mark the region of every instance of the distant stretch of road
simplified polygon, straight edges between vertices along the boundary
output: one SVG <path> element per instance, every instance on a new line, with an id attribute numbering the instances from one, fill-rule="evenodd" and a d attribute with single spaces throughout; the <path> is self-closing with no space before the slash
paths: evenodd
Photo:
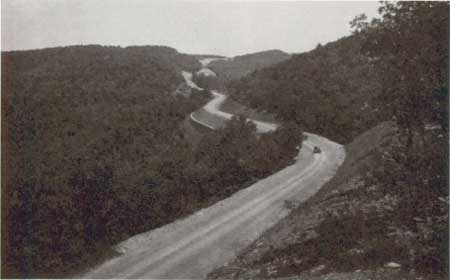
<path id="1" fill-rule="evenodd" d="M 213 95 L 213 99 L 208 102 L 203 108 L 204 111 L 208 113 L 219 117 L 225 120 L 230 120 L 233 116 L 233 114 L 227 113 L 220 110 L 220 107 L 227 97 L 216 90 L 212 90 L 211 93 Z M 251 121 L 256 125 L 257 133 L 264 133 L 276 130 L 278 126 L 277 124 L 265 122 L 258 121 L 256 120 L 248 119 L 246 120 Z M 214 125 L 214 121 L 209 118 L 204 118 L 196 117 L 195 112 L 190 114 L 190 117 L 193 121 L 211 129 L 215 129 L 220 128 Z M 184 71 L 182 73 L 184 78 L 186 82 L 191 88 L 200 89 L 192 80 L 192 74 Z M 212 71 L 206 67 L 211 61 L 218 60 L 218 58 L 208 58 L 200 61 L 204 68 L 201 70 L 205 70 Z"/>
<path id="2" fill-rule="evenodd" d="M 215 90 L 210 91 L 214 97 L 214 98 L 203 107 L 204 110 L 209 113 L 224 119 L 227 120 L 231 119 L 233 116 L 232 114 L 224 112 L 219 109 L 222 103 L 225 101 L 226 97 L 224 94 L 222 94 Z M 279 126 L 276 124 L 249 119 L 246 120 L 251 121 L 256 125 L 257 133 L 264 133 L 276 130 L 276 128 Z M 195 112 L 190 115 L 192 120 L 200 124 L 212 129 L 218 128 L 210 124 L 208 119 L 199 120 L 199 118 L 195 116 Z"/>
<path id="3" fill-rule="evenodd" d="M 321 186 L 333 176 L 345 157 L 345 152 L 342 146 L 318 135 L 306 133 L 308 139 L 304 141 L 303 147 L 296 158 L 295 163 L 220 202 L 201 210 L 190 216 L 159 228 L 133 237 L 119 244 L 116 249 L 123 254 L 112 259 L 93 269 L 82 277 L 87 278 L 127 278 L 168 279 L 205 278 L 208 273 L 234 259 L 239 252 L 259 237 L 262 233 L 288 214 L 290 210 L 286 208 L 286 201 L 301 202 L 313 195 Z M 208 114 L 227 119 L 232 118 L 231 114 L 220 111 L 220 105 L 227 96 L 213 91 L 214 98 L 202 108 L 207 114 L 202 114 L 202 119 L 192 119 L 197 122 L 213 129 L 207 122 Z M 259 122 L 255 122 L 260 132 L 276 130 L 277 124 Z M 322 153 L 312 154 L 313 146 L 320 146 Z"/>

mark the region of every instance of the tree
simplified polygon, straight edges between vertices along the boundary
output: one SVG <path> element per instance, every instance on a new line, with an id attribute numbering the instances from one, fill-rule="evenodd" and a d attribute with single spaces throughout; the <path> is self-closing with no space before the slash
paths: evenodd
<path id="1" fill-rule="evenodd" d="M 442 126 L 447 130 L 448 126 L 445 121 L 446 117 L 436 116 L 436 112 L 445 102 L 448 91 L 448 61 L 449 27 L 449 2 L 404 2 L 386 3 L 378 9 L 382 18 L 373 20 L 369 23 L 364 15 L 356 18 L 351 23 L 355 34 L 363 37 L 364 41 L 362 48 L 363 52 L 369 56 L 383 75 L 383 101 L 385 105 L 391 104 L 398 123 L 408 135 L 408 146 L 412 145 L 412 138 L 415 130 L 423 130 L 425 124 L 435 121 L 440 121 Z"/>

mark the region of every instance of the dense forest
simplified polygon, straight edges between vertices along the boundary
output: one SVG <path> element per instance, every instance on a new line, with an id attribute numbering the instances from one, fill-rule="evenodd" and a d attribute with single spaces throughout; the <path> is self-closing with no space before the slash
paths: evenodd
<path id="1" fill-rule="evenodd" d="M 362 52 L 376 62 L 375 67 L 380 74 L 382 89 L 381 96 L 384 103 L 390 105 L 393 117 L 399 130 L 393 142 L 393 148 L 387 150 L 380 156 L 383 168 L 377 168 L 367 176 L 367 182 L 382 185 L 385 192 L 399 197 L 400 203 L 398 210 L 401 218 L 400 223 L 420 237 L 417 251 L 408 254 L 413 265 L 432 273 L 442 273 L 448 277 L 448 173 L 449 169 L 448 162 L 449 157 L 448 142 L 449 47 L 450 25 L 449 2 L 399 2 L 397 3 L 384 3 L 379 11 L 382 18 L 368 22 L 362 15 L 352 22 L 355 35 L 363 38 Z M 426 220 L 424 224 L 420 219 Z"/>
<path id="2" fill-rule="evenodd" d="M 280 120 L 297 123 L 306 130 L 320 134 L 342 143 L 349 143 L 355 136 L 384 121 L 394 121 L 398 131 L 390 144 L 380 148 L 372 154 L 379 158 L 379 164 L 368 168 L 364 174 L 364 185 L 370 188 L 380 188 L 381 196 L 390 195 L 400 202 L 394 210 L 400 218 L 389 222 L 389 226 L 401 229 L 394 242 L 398 250 L 375 247 L 366 260 L 375 260 L 374 256 L 403 258 L 408 265 L 432 273 L 448 273 L 448 151 L 449 5 L 445 2 L 398 2 L 382 4 L 379 10 L 380 18 L 369 21 L 363 14 L 357 17 L 350 23 L 354 33 L 350 36 L 317 48 L 307 53 L 295 55 L 290 59 L 273 66 L 256 71 L 240 80 L 229 83 L 230 94 L 236 100 L 253 108 L 274 113 Z M 382 236 L 380 232 L 367 230 L 365 225 L 379 223 L 378 216 L 362 218 L 347 208 L 346 214 L 325 221 L 323 225 L 326 229 L 334 231 L 337 226 L 344 227 L 348 221 L 352 221 L 352 225 L 341 231 L 348 236 L 357 229 L 367 243 L 382 238 L 392 241 L 394 235 Z M 417 242 L 406 246 L 404 241 L 408 234 L 417 237 Z M 327 249 L 322 254 L 335 254 Z"/>
<path id="3" fill-rule="evenodd" d="M 228 89 L 232 98 L 250 107 L 274 113 L 281 120 L 288 120 L 297 122 L 305 126 L 305 130 L 329 137 L 341 143 L 347 142 L 355 136 L 376 124 L 380 118 L 388 118 L 384 111 L 390 107 L 375 103 L 381 92 L 379 76 L 369 58 L 360 52 L 361 48 L 361 39 L 357 36 L 351 36 L 323 46 L 319 46 L 314 50 L 307 53 L 295 55 L 290 59 L 270 67 L 260 69 L 240 79 L 229 83 Z"/>
<path id="4" fill-rule="evenodd" d="M 444 271 L 448 265 L 448 107 L 449 5 L 445 2 L 385 2 L 380 9 L 381 18 L 369 21 L 362 15 L 352 21 L 353 35 L 292 57 L 280 52 L 266 69 L 258 62 L 216 61 L 210 66 L 224 80 L 233 99 L 252 108 L 274 114 L 282 123 L 281 128 L 271 134 L 257 135 L 253 124 L 238 116 L 219 131 L 205 131 L 198 145 L 192 146 L 181 125 L 188 115 L 208 101 L 208 92 L 193 90 L 188 98 L 174 94 L 183 82 L 181 70 L 196 71 L 201 67 L 195 56 L 184 55 L 169 47 L 118 47 L 80 46 L 2 53 L 2 278 L 59 277 L 68 276 L 113 254 L 110 246 L 130 236 L 165 224 L 215 202 L 290 164 L 302 137 L 302 130 L 320 134 L 341 143 L 348 143 L 359 134 L 384 121 L 393 121 L 398 130 L 389 148 L 380 147 L 373 156 L 379 157 L 379 165 L 366 173 L 364 180 L 367 186 L 381 186 L 383 196 L 387 193 L 400 201 L 394 210 L 402 217 L 394 222 L 405 231 L 413 233 L 420 241 L 412 253 L 404 248 L 408 261 L 434 273 Z M 354 221 L 353 228 L 363 228 L 375 221 L 361 218 L 350 213 L 341 219 L 326 220 L 322 231 L 332 232 L 344 221 Z M 364 232 L 371 241 L 380 238 L 379 232 Z M 236 68 L 228 63 L 240 62 Z"/>
<path id="5" fill-rule="evenodd" d="M 281 120 L 288 120 L 300 123 L 308 130 L 328 137 L 342 143 L 347 143 L 357 135 L 382 121 L 400 118 L 402 123 L 415 122 L 415 126 L 429 124 L 439 124 L 446 127 L 446 101 L 448 54 L 448 16 L 445 4 L 411 5 L 412 11 L 406 11 L 410 6 L 406 5 L 398 8 L 406 18 L 401 20 L 398 14 L 393 18 L 394 11 L 385 12 L 387 19 L 370 23 L 360 21 L 366 17 L 359 17 L 352 22 L 354 34 L 323 46 L 319 45 L 310 52 L 293 55 L 291 59 L 256 71 L 240 79 L 228 82 L 228 89 L 232 98 L 250 107 L 274 113 Z M 415 26 L 420 30 L 414 31 Z"/>
<path id="6" fill-rule="evenodd" d="M 75 46 L 70 47 L 2 53 L 2 278 L 57 277 L 68 276 L 113 254 L 110 246 L 130 236 L 165 224 L 219 200 L 290 163 L 302 138 L 302 131 L 289 129 L 289 124 L 274 133 L 257 137 L 254 125 L 238 117 L 223 130 L 206 132 L 195 149 L 183 132 L 182 124 L 188 115 L 206 102 L 210 95 L 205 91 L 193 91 L 189 98 L 173 94 L 183 81 L 180 70 L 194 71 L 201 66 L 195 57 L 181 54 L 168 47 L 127 47 Z"/>

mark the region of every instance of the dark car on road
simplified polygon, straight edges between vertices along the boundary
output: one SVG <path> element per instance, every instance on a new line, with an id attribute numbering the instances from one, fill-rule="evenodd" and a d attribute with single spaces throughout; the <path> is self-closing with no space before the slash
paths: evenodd
<path id="1" fill-rule="evenodd" d="M 313 153 L 321 153 L 321 149 L 319 147 L 315 146 L 313 149 Z"/>

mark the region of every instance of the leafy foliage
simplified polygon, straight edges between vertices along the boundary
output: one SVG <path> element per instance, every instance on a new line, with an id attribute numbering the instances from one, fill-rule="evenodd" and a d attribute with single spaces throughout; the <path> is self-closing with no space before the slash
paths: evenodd
<path id="1" fill-rule="evenodd" d="M 335 217 L 327 217 L 317 229 L 319 237 L 299 245 L 298 250 L 287 248 L 270 253 L 273 259 L 283 259 L 283 254 L 304 257 L 306 261 L 294 270 L 301 271 L 326 262 L 327 256 L 332 256 L 333 269 L 350 269 L 381 266 L 388 259 L 397 259 L 405 268 L 413 268 L 437 277 L 448 276 L 448 102 L 449 6 L 447 2 L 385 2 L 379 10 L 382 18 L 369 21 L 363 14 L 351 22 L 355 34 L 304 54 L 296 55 L 286 62 L 258 71 L 231 84 L 233 98 L 258 109 L 275 113 L 280 119 L 298 122 L 307 130 L 319 133 L 341 142 L 347 142 L 372 126 L 386 120 L 394 120 L 399 129 L 388 145 L 382 147 L 371 156 L 377 157 L 378 164 L 361 168 L 367 189 L 381 189 L 381 197 L 393 197 L 399 201 L 388 216 L 384 210 L 382 220 L 373 213 L 345 212 Z M 359 196 L 348 194 L 348 201 L 358 202 L 374 198 L 372 193 L 364 193 Z M 364 253 L 353 256 L 348 255 L 352 247 L 362 248 Z M 340 255 L 343 262 L 336 263 L 336 254 Z"/>
<path id="2" fill-rule="evenodd" d="M 199 95 L 191 99 L 177 98 L 170 94 L 182 81 L 178 69 L 191 69 L 197 67 L 196 60 L 165 47 L 139 47 L 125 48 L 88 46 L 49 49 L 32 51 L 2 53 L 3 68 L 2 83 L 2 174 L 2 237 L 3 275 L 20 277 L 44 276 L 48 273 L 71 271 L 85 261 L 92 251 L 148 226 L 148 213 L 131 218 L 149 197 L 148 189 L 142 185 L 146 179 L 155 177 L 155 160 L 171 147 L 170 140 L 179 144 L 183 136 L 177 125 L 205 99 Z M 125 230 L 118 228 L 122 224 L 129 224 L 130 228 Z M 140 193 L 142 199 L 133 196 Z"/>
<path id="3" fill-rule="evenodd" d="M 416 262 L 425 264 L 430 271 L 448 271 L 448 227 L 443 227 L 442 223 L 448 225 L 448 205 L 441 207 L 442 201 L 448 199 L 448 100 L 449 9 L 448 2 L 399 2 L 397 3 L 385 3 L 379 10 L 383 19 L 360 23 L 355 32 L 366 38 L 363 50 L 367 55 L 375 59 L 377 68 L 384 73 L 382 96 L 392 104 L 397 123 L 401 129 L 396 142 L 395 149 L 386 152 L 383 158 L 384 170 L 376 170 L 372 178 L 375 183 L 384 184 L 386 192 L 396 193 L 402 200 L 402 206 L 399 210 L 403 223 L 423 237 L 420 243 L 422 247 L 416 257 Z M 416 217 L 428 221 L 426 228 L 434 234 L 432 238 L 424 237 L 420 227 L 412 220 Z"/>
<path id="4" fill-rule="evenodd" d="M 281 131 L 258 139 L 251 124 L 234 119 L 224 131 L 206 133 L 197 149 L 193 148 L 184 136 L 181 124 L 189 114 L 206 101 L 205 92 L 193 91 L 189 99 L 172 94 L 182 81 L 181 70 L 193 70 L 199 66 L 195 59 L 165 47 L 136 47 L 126 48 L 86 46 L 2 53 L 3 66 L 2 87 L 2 277 L 63 277 L 79 271 L 81 267 L 90 266 L 115 253 L 109 247 L 130 236 L 165 224 L 225 197 L 288 163 L 296 151 L 289 145 L 277 147 L 286 132 Z M 270 149 L 273 161 L 259 167 L 262 149 Z M 278 147 L 285 152 L 280 157 Z"/>
<path id="5" fill-rule="evenodd" d="M 428 2 L 424 3 L 412 2 L 406 2 L 392 3 L 386 2 L 379 10 L 382 19 L 375 19 L 368 23 L 364 17 L 356 18 L 352 23 L 355 34 L 363 38 L 362 52 L 375 62 L 378 71 L 382 72 L 383 99 L 393 105 L 393 110 L 400 126 L 408 130 L 418 129 L 422 130 L 427 123 L 439 123 L 444 129 L 448 130 L 447 116 L 448 90 L 448 65 L 449 23 L 449 5 L 445 2 Z"/>
<path id="6" fill-rule="evenodd" d="M 253 108 L 273 113 L 283 121 L 292 121 L 302 125 L 303 129 L 329 137 L 339 142 L 348 142 L 355 136 L 371 127 L 379 120 L 388 118 L 383 112 L 382 106 L 376 106 L 375 101 L 380 91 L 377 73 L 368 58 L 360 53 L 361 41 L 357 36 L 351 36 L 317 48 L 309 53 L 295 55 L 290 59 L 273 66 L 259 70 L 237 81 L 233 81 L 229 85 L 232 98 Z"/>

